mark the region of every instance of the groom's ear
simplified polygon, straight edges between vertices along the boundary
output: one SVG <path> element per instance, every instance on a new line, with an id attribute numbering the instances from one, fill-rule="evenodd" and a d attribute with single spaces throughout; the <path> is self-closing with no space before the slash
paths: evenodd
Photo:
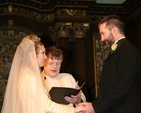
<path id="1" fill-rule="evenodd" d="M 113 28 L 111 30 L 114 35 L 119 34 L 120 31 L 119 30 L 116 26 L 113 26 Z"/>

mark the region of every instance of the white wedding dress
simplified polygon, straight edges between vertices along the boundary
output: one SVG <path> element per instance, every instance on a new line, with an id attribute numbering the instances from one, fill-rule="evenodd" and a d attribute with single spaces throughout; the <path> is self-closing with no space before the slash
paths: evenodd
<path id="1" fill-rule="evenodd" d="M 37 56 L 35 50 L 35 46 L 34 48 L 35 43 L 29 39 L 25 38 L 24 38 L 17 48 L 16 52 L 14 56 L 10 72 L 6 89 L 4 99 L 1 113 L 74 113 L 74 109 L 73 107 L 68 105 L 69 106 L 58 104 L 56 103 L 51 101 L 48 97 L 48 93 L 44 89 L 41 77 L 40 70 L 37 59 Z"/>

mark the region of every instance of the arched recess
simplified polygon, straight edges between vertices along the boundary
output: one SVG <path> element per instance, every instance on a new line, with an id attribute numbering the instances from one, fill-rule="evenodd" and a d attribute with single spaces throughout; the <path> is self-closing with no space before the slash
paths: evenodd
<path id="1" fill-rule="evenodd" d="M 1 110 L 1 109 L 3 101 L 5 90 L 8 78 L 11 65 L 15 51 L 18 45 L 21 41 L 24 36 L 30 33 L 30 31 L 26 31 L 21 29 L 0 29 L 0 112 Z"/>

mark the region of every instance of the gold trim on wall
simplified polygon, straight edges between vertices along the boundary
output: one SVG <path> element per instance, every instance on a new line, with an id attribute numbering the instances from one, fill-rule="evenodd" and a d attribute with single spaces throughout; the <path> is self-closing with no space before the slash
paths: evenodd
<path id="1" fill-rule="evenodd" d="M 97 65 L 96 54 L 96 50 L 95 41 L 95 37 L 93 37 L 93 49 L 94 53 L 93 51 L 94 55 L 93 54 L 94 58 L 94 76 L 95 90 L 95 97 L 99 96 L 98 95 L 98 86 L 97 75 L 97 71 L 96 66 L 97 68 L 96 63 Z"/>
<path id="2" fill-rule="evenodd" d="M 95 96 L 97 97 L 98 96 L 99 84 L 101 74 L 104 60 L 107 58 L 107 54 L 109 50 L 109 47 L 105 44 L 102 42 L 101 41 L 101 40 L 98 33 L 94 33 L 96 34 L 93 34 L 93 50 L 94 54 L 93 52 L 94 56 L 94 76 L 95 90 Z"/>

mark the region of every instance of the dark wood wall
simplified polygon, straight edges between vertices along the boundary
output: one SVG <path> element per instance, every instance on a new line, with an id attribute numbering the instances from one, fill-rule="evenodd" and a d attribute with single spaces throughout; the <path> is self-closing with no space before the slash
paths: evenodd
<path id="1" fill-rule="evenodd" d="M 87 101 L 91 101 L 93 100 L 95 96 L 94 85 L 93 67 L 93 54 L 92 41 L 92 37 L 93 36 L 89 37 L 75 39 L 75 41 L 68 41 L 68 38 L 60 38 L 57 43 L 57 46 L 61 48 L 63 51 L 64 55 L 64 59 L 62 65 L 60 73 L 61 72 L 66 72 L 72 74 L 80 86 L 83 82 L 87 82 L 86 83 L 82 89 L 85 95 L 86 95 Z"/>
<path id="2" fill-rule="evenodd" d="M 126 35 L 129 41 L 137 48 L 141 55 L 141 15 L 139 14 L 136 18 L 136 15 L 134 15 L 134 17 L 130 22 L 129 20 L 126 26 Z M 140 95 L 141 93 L 141 87 L 140 89 Z"/>
<path id="3" fill-rule="evenodd" d="M 128 23 L 126 26 L 126 34 L 131 43 L 138 49 L 141 54 L 141 15 L 139 16 L 134 18 L 130 21 Z"/>
<path id="4" fill-rule="evenodd" d="M 98 32 L 97 26 L 100 19 L 107 15 L 111 14 L 115 14 L 121 16 L 126 24 L 126 35 L 129 40 L 139 51 L 141 54 L 141 39 L 140 35 L 141 31 L 141 14 L 139 6 L 140 0 L 133 1 L 129 0 L 126 3 L 128 4 L 118 5 L 111 5 L 110 7 L 105 5 L 99 5 L 94 3 L 94 0 L 85 0 L 79 1 L 81 0 L 75 1 L 67 0 L 59 2 L 55 0 L 47 0 L 50 1 L 43 5 L 34 3 L 34 8 L 30 7 L 30 3 L 35 1 L 31 1 L 26 4 L 17 6 L 20 4 L 20 0 L 16 5 L 13 2 L 13 11 L 11 12 L 7 10 L 8 2 L 4 3 L 1 7 L 0 18 L 0 30 L 5 29 L 17 29 L 26 31 L 29 33 L 34 33 L 40 36 L 42 41 L 46 47 L 53 45 L 57 45 L 63 50 L 64 54 L 64 60 L 61 68 L 61 72 L 66 72 L 71 73 L 79 84 L 80 86 L 84 82 L 86 82 L 83 89 L 84 94 L 86 95 L 87 101 L 92 101 L 95 97 L 95 82 L 94 76 L 95 72 L 94 67 L 94 53 L 93 34 Z M 57 23 L 61 24 L 71 23 L 71 29 L 69 35 L 64 37 L 58 36 L 57 32 L 60 30 L 60 26 L 57 25 Z M 75 23 L 80 24 L 89 23 L 89 28 L 85 31 L 85 36 L 80 38 L 76 38 L 74 32 L 78 30 L 82 30 L 84 26 L 82 26 L 82 29 L 78 29 L 77 27 L 81 28 L 81 26 L 75 26 Z M 9 20 L 13 21 L 12 25 L 8 25 Z M 42 8 L 47 8 L 46 10 L 42 9 L 42 11 L 38 6 Z M 62 30 L 67 30 L 65 25 Z M 49 4 L 49 7 L 45 6 Z M 70 41 L 70 37 L 73 38 Z M 52 37 L 53 39 L 49 38 Z M 25 2 L 21 3 L 22 4 Z"/>

